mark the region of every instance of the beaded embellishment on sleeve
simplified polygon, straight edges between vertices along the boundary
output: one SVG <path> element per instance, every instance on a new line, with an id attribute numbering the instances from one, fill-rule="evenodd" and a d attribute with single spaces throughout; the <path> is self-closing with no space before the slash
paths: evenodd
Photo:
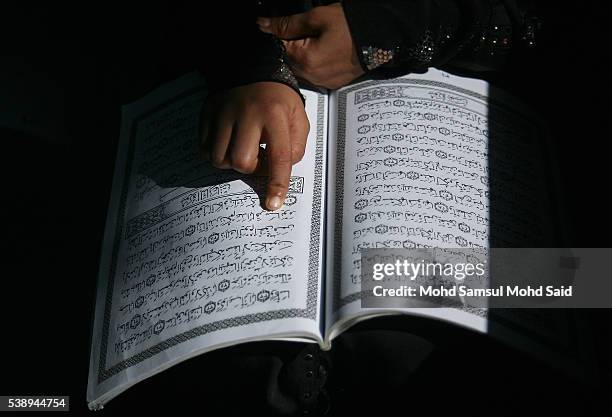
<path id="1" fill-rule="evenodd" d="M 285 47 L 283 43 L 279 38 L 275 38 L 275 44 L 278 49 L 279 53 L 277 60 L 278 64 L 275 70 L 271 75 L 271 79 L 282 83 L 290 86 L 299 92 L 299 84 L 290 67 L 287 62 L 286 56 L 286 51 Z"/>
<path id="2" fill-rule="evenodd" d="M 391 49 L 385 49 L 379 48 L 372 46 L 361 47 L 361 52 L 364 64 L 365 64 L 368 70 L 372 70 L 380 66 L 392 61 L 395 55 L 395 51 Z"/>
<path id="3" fill-rule="evenodd" d="M 279 58 L 279 65 L 271 76 L 272 80 L 278 81 L 284 84 L 288 85 L 297 90 L 299 90 L 298 82 L 296 78 L 287 64 L 283 58 Z"/>
<path id="4" fill-rule="evenodd" d="M 435 44 L 431 30 L 426 30 L 419 41 L 411 47 L 406 50 L 406 57 L 408 61 L 427 65 L 433 60 L 435 48 Z"/>
<path id="5" fill-rule="evenodd" d="M 372 70 L 383 65 L 391 63 L 398 58 L 402 61 L 405 61 L 422 65 L 428 65 L 433 59 L 436 48 L 436 44 L 432 32 L 427 30 L 417 42 L 409 48 L 401 48 L 398 46 L 392 49 L 385 49 L 372 46 L 366 46 L 361 48 L 361 52 L 364 63 L 368 70 Z M 440 42 L 442 43 L 448 39 L 444 39 Z"/>

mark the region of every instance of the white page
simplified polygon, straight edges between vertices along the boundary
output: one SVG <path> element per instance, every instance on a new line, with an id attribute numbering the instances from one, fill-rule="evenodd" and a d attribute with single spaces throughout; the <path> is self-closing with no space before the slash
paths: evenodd
<path id="1" fill-rule="evenodd" d="M 305 157 L 293 169 L 290 190 L 285 206 L 275 213 L 263 210 L 254 188 L 264 190 L 265 179 L 215 169 L 199 161 L 197 151 L 199 114 L 205 93 L 201 79 L 194 74 L 164 86 L 137 102 L 123 108 L 122 127 L 111 202 L 103 246 L 93 334 L 88 393 L 90 407 L 97 408 L 131 385 L 178 362 L 211 349 L 251 340 L 321 338 L 319 321 L 321 284 L 323 199 L 327 97 L 305 90 L 306 108 L 311 125 Z"/>
<path id="2" fill-rule="evenodd" d="M 425 74 L 416 74 L 391 80 L 367 81 L 341 89 L 330 96 L 330 152 L 328 221 L 327 304 L 326 326 L 338 325 L 327 338 L 342 330 L 346 320 L 360 320 L 357 316 L 396 313 L 405 313 L 445 320 L 485 333 L 488 327 L 486 310 L 446 308 L 362 309 L 360 305 L 360 250 L 368 248 L 436 247 L 441 248 L 489 248 L 492 230 L 498 246 L 505 246 L 507 240 L 526 240 L 525 229 L 535 233 L 537 228 L 527 221 L 546 211 L 537 199 L 543 189 L 541 184 L 515 184 L 519 178 L 541 178 L 538 165 L 512 166 L 509 178 L 505 181 L 506 162 L 519 160 L 512 155 L 533 155 L 536 160 L 541 156 L 538 141 L 541 137 L 538 127 L 514 109 L 507 107 L 507 97 L 490 97 L 488 84 L 484 81 L 458 77 L 433 69 Z M 490 204 L 489 161 L 494 163 L 496 171 L 495 195 L 508 200 L 492 208 Z M 489 155 L 490 140 L 494 142 L 496 155 Z M 529 201 L 529 207 L 514 207 L 520 201 Z M 491 124 L 497 130 L 493 138 L 488 135 Z M 508 224 L 521 226 L 520 230 L 509 230 Z M 551 230 L 537 230 L 537 233 L 550 234 Z M 493 108 L 494 120 L 488 120 Z M 491 215 L 498 221 L 490 224 Z"/>

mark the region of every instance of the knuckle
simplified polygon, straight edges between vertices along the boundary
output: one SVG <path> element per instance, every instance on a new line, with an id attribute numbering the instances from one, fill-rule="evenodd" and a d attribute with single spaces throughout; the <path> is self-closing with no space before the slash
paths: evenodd
<path id="1" fill-rule="evenodd" d="M 287 113 L 287 107 L 285 103 L 278 101 L 275 100 L 270 102 L 266 104 L 265 109 L 266 113 L 270 116 L 274 118 L 284 117 Z"/>
<path id="2" fill-rule="evenodd" d="M 296 148 L 292 148 L 292 163 L 294 164 L 302 160 L 305 154 L 305 149 L 301 146 Z"/>
<path id="3" fill-rule="evenodd" d="M 232 167 L 236 170 L 243 173 L 251 173 L 255 171 L 257 161 L 251 158 L 246 157 L 243 155 L 232 155 L 231 162 Z"/>

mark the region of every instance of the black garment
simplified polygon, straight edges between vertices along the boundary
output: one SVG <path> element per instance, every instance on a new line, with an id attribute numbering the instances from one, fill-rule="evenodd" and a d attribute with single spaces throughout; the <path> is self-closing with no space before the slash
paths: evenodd
<path id="1" fill-rule="evenodd" d="M 299 94 L 299 86 L 288 65 L 282 42 L 274 36 L 261 32 L 256 25 L 256 4 L 252 2 L 225 2 L 216 2 L 212 5 L 203 2 L 177 8 L 172 19 L 173 25 L 166 30 L 167 36 L 166 44 L 170 56 L 175 56 L 178 61 L 192 61 L 203 73 L 212 92 L 260 81 L 275 81 L 283 83 L 291 87 Z"/>
<path id="2" fill-rule="evenodd" d="M 342 4 L 360 62 L 364 70 L 373 76 L 386 77 L 413 72 L 424 72 L 430 67 L 453 67 L 475 71 L 500 69 L 512 54 L 534 47 L 539 21 L 531 4 L 518 0 L 343 0 Z M 186 26 L 194 31 L 185 37 L 196 43 L 189 50 L 198 52 L 199 64 L 214 91 L 259 81 L 279 81 L 299 92 L 297 82 L 290 69 L 283 45 L 275 37 L 259 31 L 255 24 L 256 15 L 266 8 L 266 0 L 249 3 L 252 7 L 235 7 L 234 3 L 221 5 L 215 16 L 231 16 L 231 25 L 223 18 L 201 22 L 196 20 Z M 211 14 L 205 10 L 196 12 L 191 9 L 186 11 L 188 19 Z M 295 4 L 294 10 L 301 11 L 304 1 L 286 2 Z M 203 50 L 197 43 L 204 39 L 215 39 L 215 42 L 206 42 Z M 334 1 L 313 1 L 314 4 L 328 4 Z"/>
<path id="3" fill-rule="evenodd" d="M 342 2 L 361 63 L 365 71 L 393 69 L 400 73 L 423 72 L 429 67 L 453 66 L 473 70 L 496 70 L 502 67 L 512 52 L 533 48 L 539 23 L 532 4 L 515 0 L 387 0 L 383 1 L 363 0 L 346 0 Z"/>

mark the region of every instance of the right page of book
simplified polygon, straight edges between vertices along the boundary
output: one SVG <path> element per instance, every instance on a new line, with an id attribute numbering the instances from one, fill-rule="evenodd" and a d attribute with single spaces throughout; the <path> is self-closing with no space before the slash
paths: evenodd
<path id="1" fill-rule="evenodd" d="M 550 184 L 540 181 L 548 177 L 542 129 L 532 116 L 503 93 L 493 91 L 485 81 L 459 77 L 432 68 L 427 74 L 416 74 L 394 79 L 365 81 L 336 91 L 330 97 L 329 177 L 327 238 L 328 242 L 326 317 L 328 340 L 352 322 L 378 314 L 405 313 L 444 320 L 482 332 L 490 328 L 488 310 L 462 307 L 396 309 L 402 311 L 367 309 L 361 308 L 360 258 L 361 250 L 375 248 L 475 248 L 533 246 L 554 240 L 557 222 L 542 218 L 551 215 Z"/>

